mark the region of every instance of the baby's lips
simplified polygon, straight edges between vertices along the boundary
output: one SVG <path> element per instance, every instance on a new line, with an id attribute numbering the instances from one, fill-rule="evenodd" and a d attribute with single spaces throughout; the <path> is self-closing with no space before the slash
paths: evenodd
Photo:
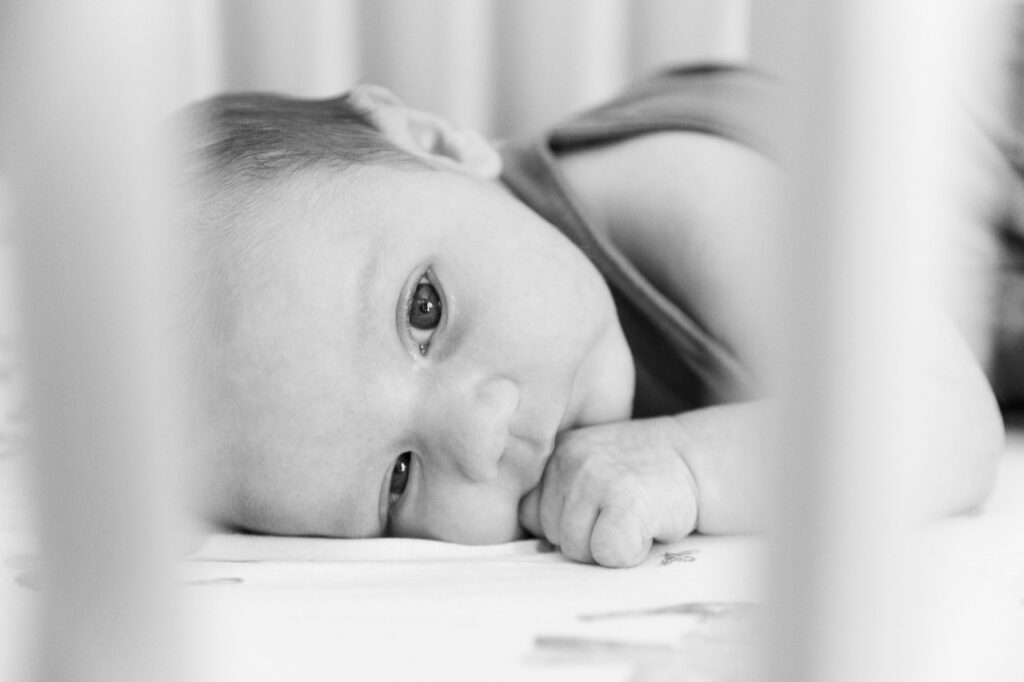
<path id="1" fill-rule="evenodd" d="M 571 403 L 567 405 L 556 431 L 558 434 L 578 428 L 583 425 L 580 422 L 580 409 Z"/>
<path id="2" fill-rule="evenodd" d="M 536 537 L 544 537 L 540 522 L 540 486 L 539 484 L 525 494 L 519 502 L 518 513 L 519 524 L 530 534 Z"/>

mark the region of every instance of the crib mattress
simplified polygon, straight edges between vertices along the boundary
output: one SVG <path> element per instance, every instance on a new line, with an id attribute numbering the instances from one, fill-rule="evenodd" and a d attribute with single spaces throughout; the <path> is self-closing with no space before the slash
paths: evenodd
<path id="1" fill-rule="evenodd" d="M 543 542 L 532 540 L 493 546 L 469 547 L 415 539 L 334 540 L 211 534 L 181 563 L 182 643 L 189 659 L 190 680 L 360 679 L 519 680 L 736 679 L 759 665 L 757 642 L 771 624 L 766 541 L 757 537 L 692 537 L 670 545 L 656 545 L 645 563 L 634 569 L 617 570 L 571 563 Z M 1024 429 L 1011 433 L 994 495 L 980 512 L 936 523 L 923 534 L 921 552 L 928 564 L 942 568 L 928 604 L 928 623 L 942 626 L 944 672 L 952 679 L 1024 680 L 1024 525 Z M 23 679 L 38 585 L 33 584 L 32 536 L 27 530 L 23 487 L 25 457 L 11 455 L 0 458 L 0 559 L 0 679 Z"/>

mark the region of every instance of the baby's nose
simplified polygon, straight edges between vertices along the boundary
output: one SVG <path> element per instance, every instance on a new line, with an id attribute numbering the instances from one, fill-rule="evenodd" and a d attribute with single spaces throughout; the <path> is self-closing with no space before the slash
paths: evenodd
<path id="1" fill-rule="evenodd" d="M 448 458 L 467 477 L 475 481 L 486 481 L 494 479 L 498 474 L 498 464 L 508 444 L 510 422 L 518 407 L 520 394 L 516 385 L 506 378 L 491 376 L 475 382 L 468 391 L 464 391 L 447 417 L 449 421 L 439 431 L 443 440 L 438 444 L 441 456 Z"/>

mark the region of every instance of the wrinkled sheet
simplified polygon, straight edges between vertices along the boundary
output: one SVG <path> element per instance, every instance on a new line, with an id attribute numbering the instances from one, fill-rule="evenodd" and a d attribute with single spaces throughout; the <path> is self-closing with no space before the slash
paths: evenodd
<path id="1" fill-rule="evenodd" d="M 297 670 L 315 680 L 356 672 L 365 679 L 506 679 L 511 680 L 760 679 L 757 643 L 771 630 L 766 579 L 767 545 L 762 537 L 695 537 L 670 545 L 655 545 L 646 563 L 634 569 L 616 570 L 571 563 L 545 543 L 532 540 L 487 547 L 466 547 L 421 540 L 389 539 L 351 541 L 220 535 L 210 537 L 189 562 L 191 579 L 210 583 L 190 589 L 196 622 L 201 622 L 203 657 L 225 672 L 209 679 L 277 679 Z M 925 618 L 949 643 L 942 660 L 950 679 L 1024 680 L 1024 521 L 1024 432 L 1013 432 L 993 496 L 980 512 L 934 524 L 922 534 L 919 555 L 934 571 Z"/>
<path id="2" fill-rule="evenodd" d="M 766 546 L 763 537 L 693 537 L 672 545 L 656 545 L 645 564 L 633 569 L 615 570 L 569 562 L 545 543 L 533 540 L 494 546 L 470 547 L 412 539 L 339 540 L 209 534 L 179 568 L 183 641 L 191 680 L 366 679 L 513 680 L 742 679 L 759 668 L 757 643 L 772 626 L 766 607 Z M 959 666 L 967 680 L 1024 680 L 1024 529 L 1024 431 L 1013 432 L 994 495 L 979 513 L 940 522 L 924 532 L 921 551 L 930 565 L 941 568 L 927 619 L 950 633 L 945 665 Z M 21 679 L 28 649 L 32 607 L 39 594 L 33 575 L 36 560 L 24 506 L 24 456 L 9 454 L 0 459 L 0 646 L 0 679 Z"/>

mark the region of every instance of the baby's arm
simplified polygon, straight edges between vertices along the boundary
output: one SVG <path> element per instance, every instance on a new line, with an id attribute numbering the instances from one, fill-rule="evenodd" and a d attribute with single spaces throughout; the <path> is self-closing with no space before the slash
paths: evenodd
<path id="1" fill-rule="evenodd" d="M 748 403 L 708 408 L 674 416 L 628 421 L 581 428 L 561 435 L 539 485 L 520 502 L 519 520 L 527 530 L 556 544 L 568 558 L 615 567 L 635 565 L 644 559 L 654 541 L 672 542 L 698 530 L 706 532 L 743 532 L 758 529 L 765 514 L 764 471 L 771 439 L 766 438 L 764 404 Z"/>
<path id="2" fill-rule="evenodd" d="M 733 349 L 742 360 L 763 376 L 771 374 L 764 342 L 774 321 L 772 301 L 762 297 L 778 274 L 768 254 L 779 237 L 774 231 L 777 198 L 783 194 L 784 181 L 778 169 L 764 158 L 733 143 L 699 134 L 662 133 L 570 155 L 562 168 L 608 236 L 651 280 Z M 939 430 L 923 488 L 929 492 L 927 513 L 936 516 L 968 510 L 983 500 L 991 486 L 1003 436 L 1002 421 L 986 379 L 956 330 L 936 315 L 930 337 L 930 362 L 914 383 L 930 422 Z M 696 530 L 713 533 L 759 530 L 764 514 L 763 494 L 770 454 L 765 450 L 770 423 L 764 403 L 748 403 L 702 409 L 661 420 L 631 421 L 632 427 L 658 430 L 656 440 L 668 437 L 677 456 L 686 466 L 694 487 L 681 486 L 679 494 L 699 500 Z M 546 532 L 542 508 L 538 528 Z M 559 494 L 566 499 L 576 494 L 568 489 Z M 622 425 L 607 425 L 599 429 L 626 428 Z"/>
<path id="3" fill-rule="evenodd" d="M 636 565 L 644 559 L 654 541 L 673 542 L 695 531 L 711 534 L 749 533 L 763 530 L 770 511 L 773 451 L 778 436 L 772 403 L 760 401 L 708 407 L 671 416 L 586 427 L 561 435 L 540 484 L 520 504 L 520 521 L 527 530 L 560 546 L 566 557 L 615 567 Z M 930 518 L 966 511 L 983 501 L 993 483 L 998 454 L 1002 448 L 1002 423 L 986 381 L 957 336 L 946 336 L 939 344 L 949 344 L 948 355 L 937 354 L 938 366 L 920 376 L 918 396 L 937 427 L 942 429 L 941 438 L 930 440 L 929 464 L 918 484 L 924 494 L 922 514 Z"/>
<path id="4" fill-rule="evenodd" d="M 567 557 L 584 562 L 594 561 L 605 566 L 618 567 L 636 565 L 646 557 L 654 540 L 669 542 L 683 538 L 696 529 L 698 510 L 697 487 L 690 469 L 676 449 L 674 420 L 672 416 L 607 424 L 581 428 L 561 435 L 547 464 L 541 483 L 520 502 L 519 521 L 527 530 L 556 544 Z"/>
<path id="5" fill-rule="evenodd" d="M 929 430 L 919 443 L 926 457 L 924 466 L 913 482 L 920 506 L 917 510 L 925 521 L 967 511 L 982 503 L 992 487 L 1003 442 L 1002 420 L 986 379 L 952 326 L 936 320 L 934 360 L 909 379 L 912 383 L 909 395 L 922 412 L 922 425 Z M 780 441 L 778 412 L 772 403 L 765 401 L 704 408 L 675 416 L 674 445 L 694 476 L 700 502 L 698 531 L 710 534 L 746 533 L 762 530 L 768 517 L 772 482 L 783 487 L 788 483 L 778 478 L 775 463 L 782 454 L 771 451 Z M 880 430 L 867 421 L 858 425 L 868 435 L 867 442 Z M 894 474 L 888 468 L 876 471 L 879 481 Z"/>

